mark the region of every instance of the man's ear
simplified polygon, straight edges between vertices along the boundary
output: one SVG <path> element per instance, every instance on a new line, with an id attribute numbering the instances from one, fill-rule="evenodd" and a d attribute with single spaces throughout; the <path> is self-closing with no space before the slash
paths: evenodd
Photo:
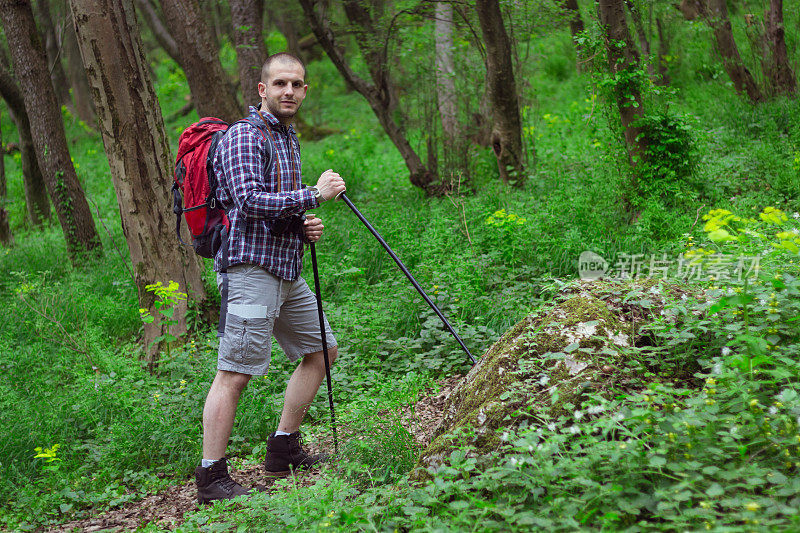
<path id="1" fill-rule="evenodd" d="M 260 81 L 257 86 L 258 92 L 260 97 L 264 98 L 268 95 L 266 93 L 267 90 L 266 85 L 262 82 Z"/>

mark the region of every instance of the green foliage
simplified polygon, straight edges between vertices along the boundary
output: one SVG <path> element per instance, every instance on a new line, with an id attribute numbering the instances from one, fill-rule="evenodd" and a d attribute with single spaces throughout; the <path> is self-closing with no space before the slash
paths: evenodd
<path id="1" fill-rule="evenodd" d="M 154 284 L 149 284 L 145 286 L 146 291 L 154 293 L 155 299 L 153 305 L 155 310 L 159 315 L 159 323 L 161 330 L 161 334 L 153 339 L 148 347 L 149 348 L 156 344 L 164 343 L 166 350 L 166 357 L 170 358 L 170 346 L 179 338 L 171 334 L 169 327 L 176 324 L 180 321 L 175 317 L 175 313 L 178 307 L 179 302 L 187 300 L 187 294 L 179 291 L 179 283 L 170 280 L 166 287 L 159 281 Z M 139 308 L 140 318 L 144 324 L 148 324 L 152 323 L 157 319 L 147 309 Z"/>
<path id="2" fill-rule="evenodd" d="M 642 129 L 642 138 L 646 139 L 646 147 L 641 155 L 636 170 L 639 177 L 638 185 L 639 193 L 643 198 L 656 199 L 668 207 L 678 207 L 680 202 L 690 202 L 698 195 L 692 191 L 697 186 L 692 182 L 697 165 L 698 156 L 695 135 L 689 124 L 691 117 L 679 116 L 666 112 L 653 114 L 647 114 L 637 121 L 635 125 Z"/>

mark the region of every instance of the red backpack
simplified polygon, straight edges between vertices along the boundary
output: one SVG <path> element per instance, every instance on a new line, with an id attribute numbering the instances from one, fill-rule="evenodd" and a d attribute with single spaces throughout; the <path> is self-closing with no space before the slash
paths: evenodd
<path id="1" fill-rule="evenodd" d="M 186 245 L 180 235 L 181 214 L 185 218 L 192 237 L 192 245 L 199 256 L 213 258 L 223 243 L 230 225 L 228 218 L 216 195 L 218 181 L 213 169 L 213 161 L 219 141 L 229 128 L 228 122 L 212 117 L 206 117 L 188 127 L 180 136 L 172 189 L 173 201 L 173 211 L 176 216 L 176 233 L 180 243 Z M 261 125 L 248 117 L 238 122 L 247 122 L 256 127 L 267 144 L 270 156 L 267 162 L 267 168 L 272 164 L 274 150 Z"/>

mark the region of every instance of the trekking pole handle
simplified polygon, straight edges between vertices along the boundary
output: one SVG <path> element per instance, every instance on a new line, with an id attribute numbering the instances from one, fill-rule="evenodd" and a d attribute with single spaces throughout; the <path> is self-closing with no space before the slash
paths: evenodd
<path id="1" fill-rule="evenodd" d="M 344 201 L 373 235 L 388 253 L 425 301 L 437 315 L 462 348 L 471 361 L 474 366 L 477 362 L 460 337 L 443 314 L 422 288 L 410 272 L 381 236 L 357 208 L 353 204 L 343 191 L 337 197 Z"/>

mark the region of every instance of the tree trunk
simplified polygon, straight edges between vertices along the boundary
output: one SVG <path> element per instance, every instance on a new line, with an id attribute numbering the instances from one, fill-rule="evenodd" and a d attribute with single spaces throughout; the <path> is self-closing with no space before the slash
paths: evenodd
<path id="1" fill-rule="evenodd" d="M 658 73 L 657 84 L 665 86 L 670 84 L 670 78 L 668 72 L 666 59 L 669 53 L 670 45 L 670 36 L 664 29 L 662 21 L 660 17 L 656 17 L 656 22 L 659 42 L 657 63 L 658 67 Z"/>
<path id="2" fill-rule="evenodd" d="M 572 15 L 569 22 L 571 35 L 576 48 L 576 67 L 579 73 L 585 70 L 584 64 L 586 60 L 584 57 L 584 48 L 578 41 L 578 39 L 585 28 L 578 5 L 577 0 L 564 0 L 561 5 Z"/>
<path id="3" fill-rule="evenodd" d="M 388 75 L 388 65 L 375 46 L 371 47 L 361 39 L 356 39 L 367 48 L 362 51 L 374 82 L 371 83 L 357 75 L 346 61 L 326 18 L 316 12 L 316 0 L 299 0 L 317 39 L 350 88 L 360 93 L 367 101 L 387 134 L 400 153 L 410 172 L 410 180 L 412 184 L 423 189 L 430 194 L 441 192 L 438 177 L 425 166 L 419 156 L 411 146 L 401 125 L 395 119 L 392 111 L 395 106 L 394 95 L 396 91 Z M 360 27 L 365 38 L 369 38 L 369 29 L 371 25 L 365 11 L 355 1 L 348 2 L 350 9 L 349 18 L 355 25 Z M 354 20 L 364 16 L 363 27 Z M 377 37 L 373 32 L 372 39 Z"/>
<path id="4" fill-rule="evenodd" d="M 511 57 L 511 47 L 503 21 L 498 0 L 476 0 L 476 9 L 486 50 L 486 76 L 489 100 L 492 108 L 493 125 L 491 142 L 498 164 L 500 175 L 504 182 L 522 185 L 526 176 L 523 162 L 524 152 L 522 145 L 521 124 L 516 86 Z"/>
<path id="5" fill-rule="evenodd" d="M 245 104 L 260 101 L 257 86 L 261 77 L 261 68 L 267 56 L 263 33 L 263 22 L 264 0 L 230 0 L 231 18 L 233 29 L 233 39 L 237 54 L 241 90 Z"/>
<path id="6" fill-rule="evenodd" d="M 723 59 L 723 66 L 732 81 L 737 92 L 746 94 L 753 103 L 763 100 L 763 96 L 752 75 L 742 61 L 732 32 L 732 28 L 728 13 L 726 0 L 708 0 L 708 9 L 704 13 L 707 22 L 713 31 L 716 46 Z"/>
<path id="7" fill-rule="evenodd" d="M 445 2 L 436 2 L 435 7 L 435 55 L 437 98 L 439 113 L 440 114 L 446 149 L 452 147 L 459 133 L 455 84 L 455 69 L 453 55 L 453 9 L 452 4 Z"/>
<path id="8" fill-rule="evenodd" d="M 144 341 L 151 367 L 157 363 L 158 346 L 149 347 L 161 333 L 158 312 L 154 308 L 154 294 L 145 290 L 145 285 L 173 280 L 196 301 L 203 302 L 206 297 L 197 256 L 187 247 L 179 246 L 173 233 L 172 213 L 168 206 L 173 161 L 159 105 L 150 78 L 136 21 L 132 0 L 70 0 L 79 44 L 98 112 L 99 124 L 119 205 L 123 229 L 130 252 L 141 308 L 148 309 L 157 320 L 145 326 Z M 173 317 L 179 322 L 170 329 L 173 336 L 186 332 L 186 302 L 182 302 Z"/>
<path id="9" fill-rule="evenodd" d="M 0 150 L 0 244 L 7 246 L 12 243 L 13 237 L 9 226 L 8 213 L 6 209 L 7 197 L 7 191 L 5 169 L 4 154 L 2 150 Z M 0 147 L 2 147 L 2 122 L 0 119 Z"/>
<path id="10" fill-rule="evenodd" d="M 180 64 L 178 49 L 176 42 L 165 27 L 156 9 L 151 0 L 135 0 L 136 7 L 147 24 L 155 39 L 162 48 L 176 63 Z"/>
<path id="11" fill-rule="evenodd" d="M 789 65 L 787 49 L 785 39 L 785 32 L 783 18 L 783 0 L 770 0 L 770 5 L 765 15 L 766 39 L 769 50 L 765 75 L 775 94 L 792 94 L 796 92 L 797 84 L 794 73 Z"/>
<path id="12" fill-rule="evenodd" d="M 654 68 L 650 58 L 651 52 L 651 45 L 646 33 L 641 13 L 636 3 L 636 0 L 625 0 L 638 38 L 642 57 L 645 58 L 649 76 L 654 79 L 656 76 Z"/>
<path id="13" fill-rule="evenodd" d="M 287 42 L 287 51 L 292 54 L 306 61 L 301 47 L 299 34 L 291 13 L 287 13 L 286 6 L 281 4 L 268 7 L 267 11 L 269 19 L 283 36 Z"/>
<path id="14" fill-rule="evenodd" d="M 36 0 L 36 14 L 41 30 L 40 35 L 45 44 L 49 71 L 54 90 L 58 101 L 60 105 L 66 105 L 71 111 L 75 111 L 73 105 L 69 91 L 70 87 L 61 61 L 62 57 L 57 36 L 55 26 L 52 19 L 49 4 L 50 0 Z"/>
<path id="15" fill-rule="evenodd" d="M 45 183 L 53 203 L 65 237 L 70 258 L 74 265 L 80 264 L 82 253 L 100 248 L 101 244 L 83 190 L 75 172 L 69 153 L 61 114 L 52 88 L 47 70 L 46 56 L 37 34 L 30 3 L 24 0 L 0 0 L 0 14 L 10 49 L 15 72 L 19 79 L 26 108 L 29 112 L 31 130 L 39 164 L 43 171 Z"/>
<path id="16" fill-rule="evenodd" d="M 4 68 L 0 68 L 0 94 L 6 102 L 17 128 L 20 140 L 20 147 L 23 182 L 28 219 L 32 227 L 41 227 L 44 221 L 50 219 L 50 204 L 44 179 L 36 154 L 29 119 L 21 91 L 14 81 L 10 73 Z"/>
<path id="17" fill-rule="evenodd" d="M 96 129 L 96 114 L 93 101 L 89 91 L 89 87 L 87 79 L 87 73 L 84 67 L 78 47 L 75 33 L 74 24 L 69 13 L 69 26 L 65 28 L 63 40 L 63 51 L 67 60 L 69 76 L 73 93 L 72 92 L 75 103 L 75 110 L 78 117 L 91 127 Z"/>
<path id="18" fill-rule="evenodd" d="M 627 83 L 620 81 L 627 78 L 619 74 L 639 68 L 638 58 L 632 43 L 626 21 L 623 0 L 599 0 L 598 7 L 598 16 L 604 31 L 609 70 L 616 77 L 615 92 L 615 97 L 627 146 L 629 150 L 631 164 L 635 165 L 638 156 L 643 150 L 645 146 L 645 140 L 639 137 L 643 130 L 633 124 L 643 113 L 641 94 L 635 83 Z"/>
<path id="19" fill-rule="evenodd" d="M 178 47 L 179 63 L 183 69 L 187 79 L 194 104 L 201 117 L 210 116 L 217 117 L 230 123 L 241 117 L 242 113 L 220 62 L 218 52 L 205 17 L 200 11 L 197 0 L 162 0 L 162 7 L 166 24 Z"/>

